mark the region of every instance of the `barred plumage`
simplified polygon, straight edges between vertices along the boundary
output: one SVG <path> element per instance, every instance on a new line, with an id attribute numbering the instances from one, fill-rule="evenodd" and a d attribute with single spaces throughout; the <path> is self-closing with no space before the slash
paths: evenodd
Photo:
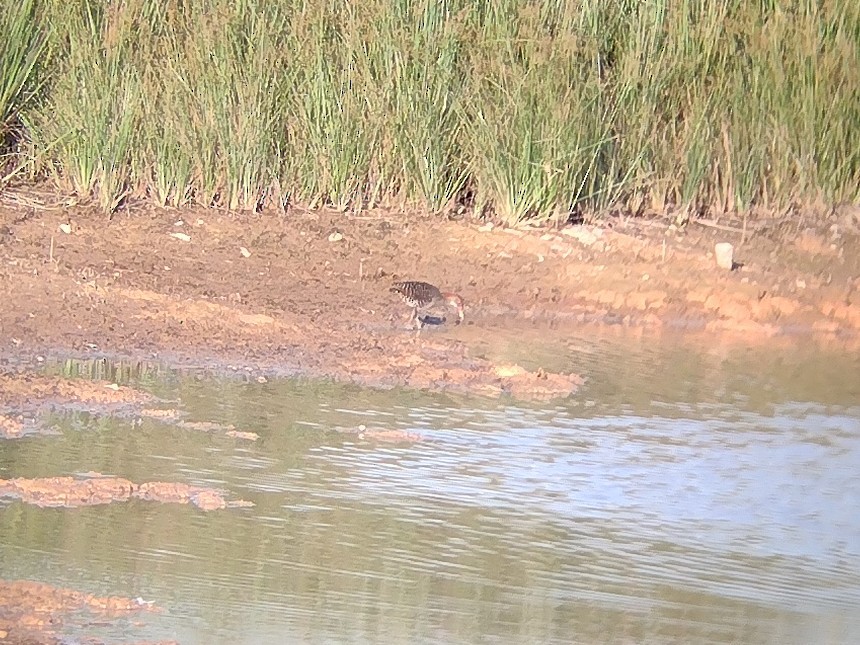
<path id="1" fill-rule="evenodd" d="M 418 323 L 419 327 L 423 325 L 420 314 L 427 311 L 444 306 L 452 306 L 456 308 L 458 313 L 458 323 L 464 319 L 463 301 L 459 295 L 449 292 L 443 292 L 436 286 L 426 282 L 416 281 L 404 281 L 394 283 L 389 290 L 398 294 L 406 305 L 413 309 L 412 320 Z"/>

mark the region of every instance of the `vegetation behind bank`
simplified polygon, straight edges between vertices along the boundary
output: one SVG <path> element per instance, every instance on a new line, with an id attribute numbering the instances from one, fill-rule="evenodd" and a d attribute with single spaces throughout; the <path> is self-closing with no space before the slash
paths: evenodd
<path id="1" fill-rule="evenodd" d="M 51 176 L 62 189 L 93 196 L 106 211 L 132 196 L 177 206 L 194 203 L 239 209 L 292 202 L 348 208 L 404 202 L 435 210 L 464 199 L 510 223 L 618 208 L 632 212 L 675 205 L 693 210 L 723 212 L 860 199 L 860 4 L 829 0 L 693 1 L 364 0 L 360 2 L 308 0 L 123 0 L 0 0 L 0 122 L 7 154 L 5 176 Z"/>

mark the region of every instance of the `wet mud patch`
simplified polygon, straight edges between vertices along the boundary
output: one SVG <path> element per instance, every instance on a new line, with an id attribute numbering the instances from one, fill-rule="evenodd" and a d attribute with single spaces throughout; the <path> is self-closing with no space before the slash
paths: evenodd
<path id="1" fill-rule="evenodd" d="M 129 501 L 133 499 L 178 504 L 191 504 L 204 511 L 253 506 L 252 502 L 241 500 L 228 501 L 223 492 L 215 489 L 171 482 L 149 482 L 137 484 L 127 479 L 94 473 L 86 477 L 17 478 L 6 480 L 0 479 L 0 496 L 17 498 L 25 503 L 41 507 L 73 508 Z"/>
<path id="2" fill-rule="evenodd" d="M 584 378 L 576 374 L 565 374 L 549 372 L 541 368 L 535 371 L 530 371 L 516 364 L 495 366 L 494 372 L 501 379 L 504 391 L 519 399 L 547 401 L 574 393 L 584 382 Z"/>
<path id="3" fill-rule="evenodd" d="M 52 419 L 53 414 L 85 412 L 100 415 L 119 417 L 133 417 L 138 414 L 148 405 L 157 402 L 156 398 L 145 392 L 113 382 L 83 377 L 69 378 L 40 371 L 28 371 L 25 367 L 12 371 L 0 372 L 0 439 L 18 439 L 31 435 L 54 435 L 59 433 Z"/>
<path id="4" fill-rule="evenodd" d="M 360 425 L 352 427 L 335 427 L 334 431 L 342 435 L 353 436 L 359 440 L 372 443 L 389 444 L 411 444 L 424 441 L 424 437 L 420 434 L 400 429 L 396 429 L 380 427 L 368 427 L 361 423 Z"/>
<path id="5" fill-rule="evenodd" d="M 0 438 L 5 439 L 16 439 L 32 433 L 38 432 L 39 428 L 35 421 L 22 415 L 12 415 L 0 414 Z"/>
<path id="6" fill-rule="evenodd" d="M 577 374 L 550 373 L 542 370 L 531 372 L 518 366 L 498 365 L 485 359 L 472 357 L 467 344 L 449 339 L 408 334 L 407 337 L 389 336 L 385 354 L 371 359 L 357 357 L 350 363 L 344 365 L 350 379 L 360 384 L 388 385 L 440 391 L 449 390 L 494 397 L 506 395 L 525 400 L 544 400 L 567 397 L 575 393 L 584 382 L 584 378 Z"/>
<path id="7" fill-rule="evenodd" d="M 73 626 L 85 632 L 87 625 L 95 621 L 114 621 L 123 620 L 128 624 L 134 624 L 129 620 L 149 612 L 161 612 L 160 608 L 141 599 L 133 599 L 114 596 L 103 597 L 32 581 L 9 581 L 0 579 L 0 643 L 42 645 L 60 645 L 67 642 L 59 633 L 63 630 Z M 174 641 L 164 641 L 159 644 L 153 643 L 149 645 L 173 645 Z M 86 639 L 93 645 L 99 645 L 101 641 L 94 639 Z"/>
<path id="8" fill-rule="evenodd" d="M 232 424 L 224 424 L 208 421 L 193 421 L 182 419 L 187 413 L 178 409 L 148 408 L 140 411 L 139 416 L 153 420 L 178 429 L 223 435 L 229 437 L 247 441 L 256 441 L 260 438 L 257 433 L 239 430 Z"/>
<path id="9" fill-rule="evenodd" d="M 98 411 L 109 410 L 135 409 L 154 400 L 152 396 L 144 392 L 128 387 L 105 381 L 96 381 L 80 378 L 71 379 L 29 371 L 0 372 L 0 410 L 33 411 L 54 406 Z"/>

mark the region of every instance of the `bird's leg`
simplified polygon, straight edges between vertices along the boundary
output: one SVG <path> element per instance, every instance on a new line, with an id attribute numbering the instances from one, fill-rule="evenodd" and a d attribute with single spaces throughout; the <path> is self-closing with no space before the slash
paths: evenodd
<path id="1" fill-rule="evenodd" d="M 411 327 L 416 331 L 415 335 L 412 340 L 412 343 L 416 343 L 419 338 L 422 326 L 419 316 L 419 311 L 418 307 L 414 307 L 412 313 Z"/>

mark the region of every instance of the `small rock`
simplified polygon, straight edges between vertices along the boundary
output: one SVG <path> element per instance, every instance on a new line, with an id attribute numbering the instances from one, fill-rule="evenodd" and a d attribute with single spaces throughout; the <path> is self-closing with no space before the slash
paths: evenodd
<path id="1" fill-rule="evenodd" d="M 251 253 L 247 248 L 240 246 L 240 253 L 243 257 L 248 258 L 250 257 Z"/>
<path id="2" fill-rule="evenodd" d="M 250 441 L 256 441 L 260 438 L 256 433 L 250 432 L 240 431 L 234 430 L 230 430 L 224 433 L 226 436 Z"/>
<path id="3" fill-rule="evenodd" d="M 70 234 L 72 230 L 70 225 L 67 223 L 63 223 L 59 225 L 59 230 L 66 234 Z"/>
<path id="4" fill-rule="evenodd" d="M 178 232 L 174 232 L 169 234 L 172 237 L 181 241 L 186 242 L 191 242 L 191 237 L 184 233 Z"/>
<path id="5" fill-rule="evenodd" d="M 335 231 L 328 236 L 328 241 L 331 242 L 337 242 L 343 240 L 343 235 L 340 231 Z"/>
<path id="6" fill-rule="evenodd" d="M 806 284 L 805 280 L 801 279 L 797 279 L 795 283 L 795 284 L 798 289 L 805 289 L 807 285 Z"/>
<path id="7" fill-rule="evenodd" d="M 526 370 L 518 365 L 514 364 L 512 365 L 501 365 L 496 367 L 495 370 L 496 375 L 500 377 L 506 377 L 517 376 L 525 374 Z"/>
<path id="8" fill-rule="evenodd" d="M 714 252 L 716 259 L 716 263 L 718 267 L 727 270 L 732 270 L 734 265 L 733 260 L 733 245 L 726 242 L 716 243 L 714 248 Z"/>
<path id="9" fill-rule="evenodd" d="M 585 246 L 590 246 L 594 244 L 599 236 L 592 232 L 579 227 L 573 228 L 566 228 L 561 231 L 562 234 L 575 239 Z"/>

